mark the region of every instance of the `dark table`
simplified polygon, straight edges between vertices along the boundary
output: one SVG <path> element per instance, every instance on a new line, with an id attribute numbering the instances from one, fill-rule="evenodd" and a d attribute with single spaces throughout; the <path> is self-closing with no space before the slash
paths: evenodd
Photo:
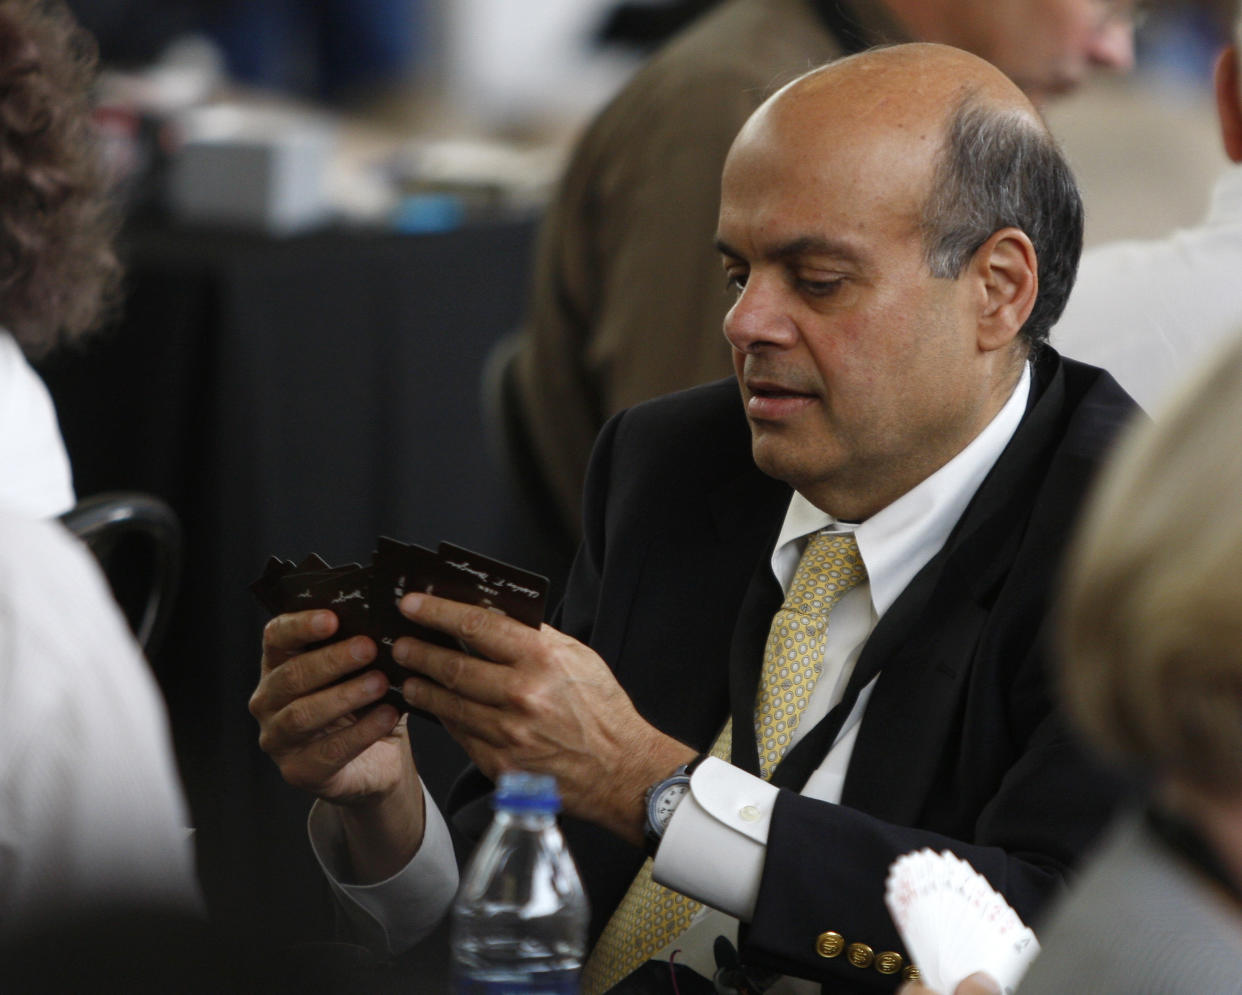
<path id="1" fill-rule="evenodd" d="M 124 241 L 130 276 L 123 308 L 113 326 L 82 350 L 61 354 L 42 366 L 58 406 L 80 496 L 118 488 L 150 491 L 170 501 L 186 529 L 186 573 L 168 638 L 152 662 L 169 706 L 178 754 L 197 828 L 200 871 L 216 919 L 277 941 L 326 936 L 322 882 L 305 839 L 307 796 L 287 786 L 257 746 L 257 727 L 246 708 L 256 677 L 263 615 L 246 588 L 272 553 L 294 558 L 315 550 L 334 563 L 368 559 L 377 534 L 433 545 L 441 539 L 504 555 L 502 476 L 487 455 L 480 406 L 480 374 L 489 346 L 517 323 L 524 303 L 533 220 L 519 219 L 477 224 L 444 234 L 412 236 L 339 230 L 277 241 L 256 235 L 150 229 L 130 232 Z M 432 792 L 441 798 L 464 757 L 438 726 L 412 719 L 416 753 Z"/>

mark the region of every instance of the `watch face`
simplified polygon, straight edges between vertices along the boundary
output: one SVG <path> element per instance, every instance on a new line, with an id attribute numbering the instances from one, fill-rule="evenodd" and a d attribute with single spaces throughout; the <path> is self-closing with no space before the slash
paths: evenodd
<path id="1" fill-rule="evenodd" d="M 677 806 L 687 793 L 689 789 L 688 779 L 666 785 L 652 798 L 649 815 L 652 824 L 657 827 L 662 834 L 669 822 Z"/>

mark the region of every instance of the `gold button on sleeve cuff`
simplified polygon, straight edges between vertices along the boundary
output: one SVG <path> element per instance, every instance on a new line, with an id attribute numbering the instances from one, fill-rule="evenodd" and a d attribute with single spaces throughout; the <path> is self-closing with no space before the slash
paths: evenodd
<path id="1" fill-rule="evenodd" d="M 875 968 L 880 974 L 887 975 L 892 975 L 897 973 L 901 970 L 903 963 L 903 956 L 894 951 L 885 951 L 875 956 Z"/>
<path id="2" fill-rule="evenodd" d="M 827 931 L 822 933 L 817 937 L 815 947 L 817 954 L 824 958 L 833 958 L 841 954 L 845 947 L 845 941 L 841 934 L 831 931 Z"/>
<path id="3" fill-rule="evenodd" d="M 876 958 L 873 949 L 864 943 L 856 942 L 850 944 L 846 952 L 847 959 L 852 966 L 862 969 L 870 967 Z"/>
<path id="4" fill-rule="evenodd" d="M 911 982 L 922 982 L 922 976 L 920 970 L 914 964 L 908 964 L 902 971 L 902 977 L 904 981 Z"/>

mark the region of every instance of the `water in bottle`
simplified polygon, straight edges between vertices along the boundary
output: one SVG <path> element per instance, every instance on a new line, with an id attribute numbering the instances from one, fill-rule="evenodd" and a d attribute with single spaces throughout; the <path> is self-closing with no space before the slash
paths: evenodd
<path id="1" fill-rule="evenodd" d="M 553 777 L 508 771 L 500 776 L 492 802 L 495 818 L 466 866 L 453 906 L 452 943 L 456 995 L 577 995 L 579 973 L 585 950 L 588 907 L 576 868 L 555 821 L 561 803 Z"/>

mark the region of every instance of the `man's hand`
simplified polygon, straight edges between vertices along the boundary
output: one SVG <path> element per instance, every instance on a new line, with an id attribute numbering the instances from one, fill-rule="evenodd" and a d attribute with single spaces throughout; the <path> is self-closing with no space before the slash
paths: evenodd
<path id="1" fill-rule="evenodd" d="M 1001 989 L 999 985 L 988 973 L 978 972 L 962 980 L 951 995 L 1000 995 Z M 931 989 L 917 982 L 908 982 L 899 989 L 897 995 L 939 995 Z"/>
<path id="2" fill-rule="evenodd" d="M 651 726 L 638 713 L 604 661 L 589 648 L 545 624 L 537 631 L 496 612 L 426 595 L 408 593 L 399 606 L 411 620 L 452 635 L 486 659 L 405 637 L 393 644 L 394 660 L 424 676 L 406 680 L 403 691 L 409 703 L 436 715 L 484 773 L 494 780 L 502 770 L 520 769 L 556 776 L 566 811 L 606 827 L 632 844 L 642 843 L 644 792 L 648 785 L 694 757 L 694 751 Z"/>
<path id="3" fill-rule="evenodd" d="M 388 689 L 388 681 L 379 670 L 366 671 L 335 684 L 375 659 L 376 645 L 367 637 L 357 637 L 307 651 L 305 647 L 331 637 L 337 631 L 337 616 L 325 610 L 279 615 L 265 627 L 260 679 L 248 706 L 260 725 L 259 745 L 276 763 L 286 781 L 343 808 L 343 819 L 356 877 L 361 881 L 381 879 L 396 871 L 416 853 L 423 833 L 423 797 L 409 746 L 405 722 L 391 705 L 374 705 Z"/>

